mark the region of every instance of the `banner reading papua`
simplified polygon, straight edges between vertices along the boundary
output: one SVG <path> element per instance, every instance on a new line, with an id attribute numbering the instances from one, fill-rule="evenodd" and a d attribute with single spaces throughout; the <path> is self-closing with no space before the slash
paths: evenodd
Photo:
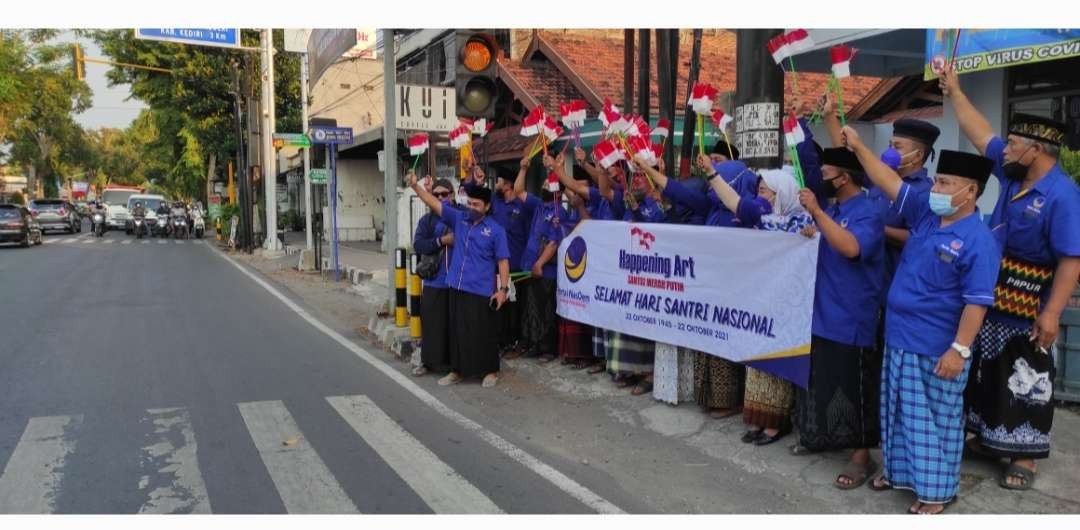
<path id="1" fill-rule="evenodd" d="M 565 318 L 622 333 L 697 350 L 760 369 L 806 387 L 809 372 L 811 327 L 819 236 L 809 240 L 801 235 L 745 229 L 590 220 L 583 222 L 559 245 L 558 314 Z"/>
<path id="2" fill-rule="evenodd" d="M 928 29 L 926 36 L 926 62 L 924 70 L 924 80 L 935 79 L 946 64 L 955 57 L 955 68 L 958 73 L 967 73 L 1051 60 L 1080 56 L 1080 30 L 1072 29 Z"/>

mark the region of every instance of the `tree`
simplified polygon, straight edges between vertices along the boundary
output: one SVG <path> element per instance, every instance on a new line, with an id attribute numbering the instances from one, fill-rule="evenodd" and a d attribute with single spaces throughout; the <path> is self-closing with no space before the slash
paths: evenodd
<path id="1" fill-rule="evenodd" d="M 67 60 L 70 44 L 46 44 L 58 34 L 58 30 L 4 30 L 0 46 L 8 50 L 0 53 L 0 61 L 20 66 L 21 70 L 14 74 L 19 80 L 2 82 L 5 98 L 14 98 L 13 110 L 3 121 L 0 139 L 10 147 L 10 159 L 22 163 L 28 170 L 28 191 L 33 198 L 39 178 L 43 182 L 46 196 L 56 196 L 61 178 L 82 165 L 85 154 L 85 136 L 81 128 L 73 119 L 73 115 L 83 111 L 91 105 L 91 91 L 84 81 L 74 79 Z"/>

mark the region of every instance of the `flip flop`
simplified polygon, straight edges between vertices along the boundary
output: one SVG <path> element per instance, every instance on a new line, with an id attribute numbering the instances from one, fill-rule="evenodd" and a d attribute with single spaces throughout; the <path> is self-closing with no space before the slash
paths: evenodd
<path id="1" fill-rule="evenodd" d="M 940 515 L 944 513 L 950 506 L 956 502 L 956 498 L 954 498 L 944 503 L 923 503 L 919 501 L 922 506 L 919 507 L 930 505 L 939 504 L 942 506 L 942 510 L 936 513 L 921 513 L 917 510 L 912 510 L 910 506 L 906 513 L 916 515 Z"/>
<path id="2" fill-rule="evenodd" d="M 882 483 L 878 484 L 876 478 L 867 482 L 867 487 L 874 491 L 882 492 L 883 491 L 888 491 L 894 489 L 894 486 L 889 482 L 887 478 L 880 476 L 882 479 Z"/>
<path id="3" fill-rule="evenodd" d="M 1030 490 L 1033 486 L 1036 478 L 1036 473 L 1026 468 L 1015 463 L 1011 463 L 1007 468 L 1005 472 L 999 480 L 999 484 L 1002 488 L 1011 490 L 1022 491 Z M 1008 483 L 1006 479 L 1010 477 L 1021 478 L 1024 482 L 1020 485 L 1013 485 Z"/>
<path id="4" fill-rule="evenodd" d="M 653 388 L 653 382 L 643 380 L 636 385 L 632 390 L 631 394 L 637 396 L 652 392 Z"/>
<path id="5" fill-rule="evenodd" d="M 592 374 L 598 374 L 603 372 L 606 370 L 606 366 L 602 364 L 596 364 L 591 368 L 589 369 L 587 373 Z"/>
<path id="6" fill-rule="evenodd" d="M 834 486 L 842 490 L 852 490 L 861 486 L 872 476 L 878 471 L 878 464 L 871 459 L 865 464 L 860 464 L 849 461 L 845 467 L 834 482 Z M 850 484 L 842 484 L 839 480 L 842 476 L 851 480 Z"/>

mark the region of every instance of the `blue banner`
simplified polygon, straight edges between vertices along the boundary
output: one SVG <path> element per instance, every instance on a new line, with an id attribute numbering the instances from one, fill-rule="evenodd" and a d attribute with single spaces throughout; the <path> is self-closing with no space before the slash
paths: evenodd
<path id="1" fill-rule="evenodd" d="M 136 39 L 153 40 L 186 44 L 226 47 L 237 47 L 241 46 L 240 37 L 240 30 L 235 28 L 140 28 L 135 30 Z"/>
<path id="2" fill-rule="evenodd" d="M 955 57 L 954 64 L 958 74 L 1080 56 L 1080 30 L 1072 29 L 928 29 L 926 35 L 926 62 L 924 72 L 924 80 L 934 79 L 946 64 Z"/>

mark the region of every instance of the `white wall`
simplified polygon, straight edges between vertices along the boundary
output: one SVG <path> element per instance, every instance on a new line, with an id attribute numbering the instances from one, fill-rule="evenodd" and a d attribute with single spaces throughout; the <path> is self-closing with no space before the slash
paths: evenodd
<path id="1" fill-rule="evenodd" d="M 337 159 L 337 197 L 339 241 L 374 241 L 374 233 L 369 234 L 364 230 L 373 227 L 381 232 L 385 217 L 382 174 L 378 169 L 377 160 L 365 160 Z M 331 218 L 327 210 L 324 215 L 324 224 L 328 235 L 331 231 Z"/>

